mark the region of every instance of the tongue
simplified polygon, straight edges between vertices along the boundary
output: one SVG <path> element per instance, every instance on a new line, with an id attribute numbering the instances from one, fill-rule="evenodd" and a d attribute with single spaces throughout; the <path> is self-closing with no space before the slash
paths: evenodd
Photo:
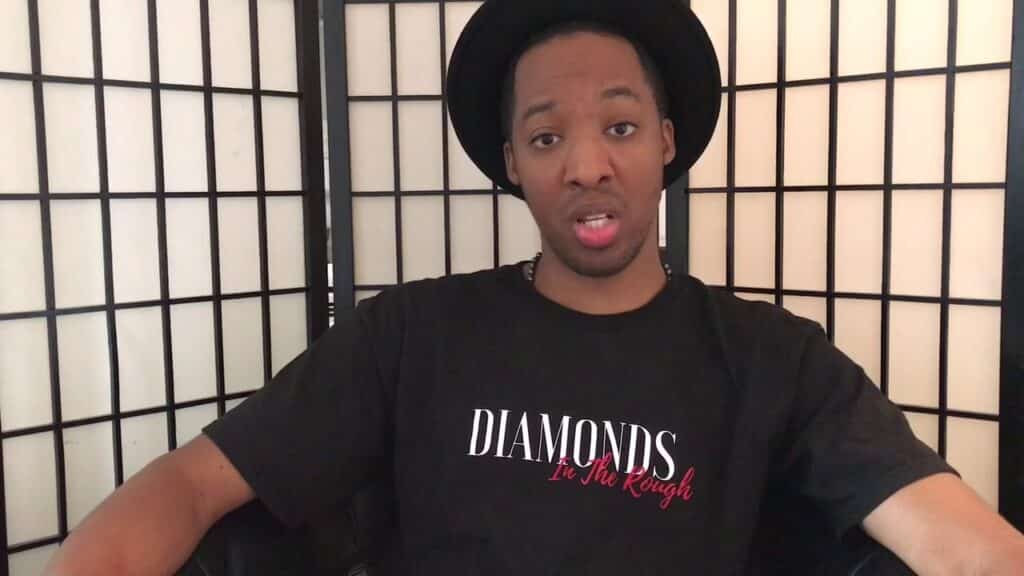
<path id="1" fill-rule="evenodd" d="M 605 248 L 613 243 L 619 230 L 619 224 L 617 220 L 613 219 L 608 219 L 602 226 L 595 228 L 579 222 L 574 225 L 574 231 L 579 242 L 587 248 L 596 249 Z"/>

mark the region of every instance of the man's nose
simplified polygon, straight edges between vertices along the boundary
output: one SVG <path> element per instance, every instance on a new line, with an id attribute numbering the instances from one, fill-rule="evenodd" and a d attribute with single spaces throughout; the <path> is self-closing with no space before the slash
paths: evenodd
<path id="1" fill-rule="evenodd" d="M 585 189 L 597 187 L 611 179 L 612 171 L 610 155 L 605 143 L 595 138 L 588 138 L 579 140 L 571 145 L 566 159 L 565 174 L 565 184 Z"/>

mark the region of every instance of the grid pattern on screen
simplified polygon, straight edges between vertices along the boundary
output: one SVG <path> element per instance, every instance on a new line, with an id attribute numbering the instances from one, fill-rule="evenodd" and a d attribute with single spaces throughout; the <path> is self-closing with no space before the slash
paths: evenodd
<path id="1" fill-rule="evenodd" d="M 250 394 L 327 327 L 317 2 L 298 0 L 195 0 L 170 2 L 123 0 L 27 0 L 4 3 L 4 33 L 13 39 L 0 60 L 0 116 L 15 129 L 0 137 L 0 273 L 13 279 L 0 292 L 0 508 L 7 521 L 0 523 L 0 574 L 30 572 L 94 505 L 151 459 L 193 438 L 203 426 Z"/>
<path id="2" fill-rule="evenodd" d="M 364 0 L 324 4 L 328 101 L 348 103 L 328 110 L 331 143 L 333 250 L 335 261 L 335 302 L 350 303 L 391 286 L 418 279 L 491 267 L 530 256 L 539 246 L 539 239 L 522 203 L 499 189 L 466 158 L 450 126 L 444 90 L 447 61 L 460 30 L 479 2 L 397 2 Z"/>
<path id="3" fill-rule="evenodd" d="M 998 499 L 999 378 L 1000 346 L 1009 351 L 1014 343 L 1000 339 L 1004 273 L 1012 264 L 1003 249 L 1010 74 L 1011 0 L 998 3 L 938 2 L 778 0 L 774 2 L 693 0 L 692 6 L 710 28 L 723 68 L 723 115 L 713 145 L 690 174 L 688 250 L 692 274 L 745 297 L 770 301 L 820 322 L 833 342 L 860 363 L 888 396 L 903 408 L 919 436 L 954 464 L 994 505 Z M 1004 510 L 1010 498 L 1009 470 L 1002 473 Z M 984 443 L 992 458 L 977 460 L 974 442 Z M 1001 436 L 1006 463 L 1011 435 Z M 986 28 L 986 13 L 1003 15 Z"/>
<path id="4" fill-rule="evenodd" d="M 985 19 L 986 7 L 961 2 L 800 0 L 687 0 L 710 30 L 723 69 L 723 109 L 715 139 L 694 170 L 668 190 L 665 219 L 668 258 L 675 268 L 746 297 L 765 299 L 820 322 L 832 340 L 863 366 L 888 396 L 904 408 L 916 433 L 946 457 L 993 503 L 997 497 L 1005 514 L 1015 496 L 1009 480 L 1021 459 L 1010 441 L 1016 420 L 999 416 L 1012 406 L 1007 385 L 1000 391 L 999 354 L 1020 341 L 1007 332 L 1012 298 L 1013 228 L 1011 178 L 1007 176 L 1006 112 L 1011 67 L 1010 46 L 1012 1 L 1002 0 L 989 8 L 1000 17 Z M 347 104 L 329 107 L 335 301 L 348 305 L 387 287 L 421 277 L 462 271 L 460 251 L 474 246 L 476 269 L 532 256 L 534 237 L 504 241 L 506 229 L 533 227 L 526 212 L 510 226 L 506 212 L 522 207 L 475 171 L 447 126 L 443 91 L 446 56 L 477 2 L 350 0 L 325 4 L 325 45 L 328 101 Z M 460 234 L 463 202 L 475 202 L 475 234 Z M 412 145 L 404 142 L 409 125 L 434 135 Z M 933 226 L 923 241 L 908 223 L 926 217 Z M 874 268 L 847 264 L 867 254 Z M 916 34 L 926 43 L 907 50 Z M 993 449 L 973 451 L 977 442 Z"/>

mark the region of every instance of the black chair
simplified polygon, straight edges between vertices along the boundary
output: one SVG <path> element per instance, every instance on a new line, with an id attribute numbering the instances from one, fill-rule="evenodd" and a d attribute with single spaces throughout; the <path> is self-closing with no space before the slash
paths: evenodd
<path id="1" fill-rule="evenodd" d="M 299 530 L 288 530 L 257 501 L 228 515 L 207 534 L 179 576 L 311 576 L 315 575 L 374 576 L 374 559 L 386 554 L 392 508 L 385 495 L 371 490 L 357 496 L 352 502 L 339 505 L 338 512 Z M 913 576 L 913 572 L 893 554 L 858 529 L 852 530 L 842 538 L 832 538 L 819 513 L 796 497 L 777 495 L 766 500 L 754 546 L 758 576 Z"/>

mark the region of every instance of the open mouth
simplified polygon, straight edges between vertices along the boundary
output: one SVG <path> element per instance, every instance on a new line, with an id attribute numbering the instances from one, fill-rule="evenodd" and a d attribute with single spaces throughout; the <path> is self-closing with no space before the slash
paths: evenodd
<path id="1" fill-rule="evenodd" d="M 592 249 L 603 249 L 615 242 L 621 224 L 614 214 L 603 212 L 595 212 L 577 218 L 573 228 L 577 239 L 584 247 Z"/>
<path id="2" fill-rule="evenodd" d="M 612 214 L 602 213 L 587 216 L 577 219 L 578 223 L 590 229 L 600 229 L 612 223 L 616 219 Z"/>

